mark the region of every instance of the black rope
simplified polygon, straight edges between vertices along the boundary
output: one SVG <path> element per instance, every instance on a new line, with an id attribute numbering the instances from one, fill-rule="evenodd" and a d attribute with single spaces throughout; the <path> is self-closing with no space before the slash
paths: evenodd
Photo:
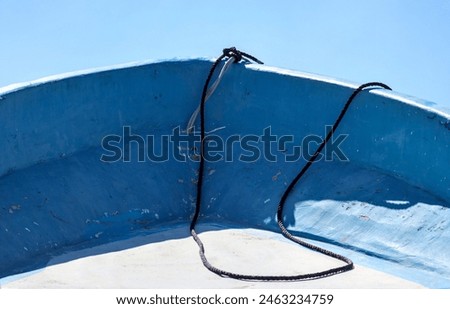
<path id="1" fill-rule="evenodd" d="M 234 57 L 235 59 L 235 63 L 239 62 L 240 61 L 244 58 L 248 58 L 247 59 L 257 63 L 259 64 L 263 64 L 263 62 L 257 59 L 257 58 L 246 53 L 238 50 L 234 47 L 230 47 L 232 48 L 225 48 L 223 51 L 223 55 L 230 57 Z"/>
<path id="2" fill-rule="evenodd" d="M 223 54 L 214 62 L 210 70 L 203 89 L 200 106 L 200 135 L 201 139 L 198 175 L 196 207 L 190 226 L 190 231 L 193 238 L 199 246 L 199 252 L 202 262 L 207 269 L 220 276 L 243 280 L 266 281 L 293 281 L 310 280 L 322 278 L 345 272 L 353 269 L 353 262 L 346 257 L 306 242 L 294 236 L 288 231 L 283 222 L 283 210 L 288 197 L 296 185 L 310 167 L 315 161 L 340 124 L 350 105 L 358 94 L 366 88 L 375 87 L 380 87 L 391 90 L 387 85 L 377 82 L 367 83 L 360 86 L 354 91 L 347 101 L 331 129 L 325 138 L 314 153 L 309 159 L 302 169 L 292 181 L 282 195 L 277 210 L 277 222 L 283 235 L 290 240 L 302 246 L 344 262 L 344 266 L 333 268 L 319 272 L 295 275 L 250 275 L 233 273 L 219 269 L 210 264 L 206 257 L 204 246 L 195 229 L 195 228 L 201 208 L 201 204 L 205 162 L 203 153 L 205 138 L 205 102 L 207 90 L 212 77 L 219 63 L 226 57 L 235 58 L 235 64 L 243 59 L 263 64 L 257 58 L 231 47 L 223 50 Z"/>

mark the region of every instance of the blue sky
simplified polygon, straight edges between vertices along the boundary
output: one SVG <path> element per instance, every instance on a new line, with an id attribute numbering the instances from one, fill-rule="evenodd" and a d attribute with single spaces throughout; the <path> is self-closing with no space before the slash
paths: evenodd
<path id="1" fill-rule="evenodd" d="M 26 0 L 0 0 L 0 86 L 65 72 L 142 60 L 197 57 L 218 57 L 223 47 L 235 46 L 261 59 L 268 65 L 332 76 L 360 83 L 371 81 L 384 81 L 397 91 L 435 102 L 450 108 L 450 0 L 418 1 L 395 0 L 363 1 L 309 1 L 303 0 L 243 1 L 121 0 L 80 0 L 74 1 Z"/>

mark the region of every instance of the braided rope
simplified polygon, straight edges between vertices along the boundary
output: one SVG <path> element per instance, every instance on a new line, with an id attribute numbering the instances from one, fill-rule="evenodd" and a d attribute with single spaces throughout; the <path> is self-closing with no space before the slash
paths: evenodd
<path id="1" fill-rule="evenodd" d="M 368 88 L 375 87 L 379 87 L 390 90 L 392 89 L 385 84 L 377 82 L 367 83 L 360 86 L 354 91 L 347 101 L 331 129 L 325 138 L 315 152 L 297 175 L 291 182 L 280 198 L 277 211 L 277 222 L 283 236 L 292 241 L 302 246 L 346 263 L 344 266 L 333 268 L 318 272 L 304 274 L 290 275 L 256 275 L 240 274 L 222 270 L 210 264 L 206 257 L 204 246 L 195 229 L 201 209 L 201 204 L 205 162 L 203 154 L 205 135 L 205 102 L 208 96 L 208 88 L 212 77 L 219 63 L 225 58 L 234 58 L 234 62 L 236 63 L 244 59 L 253 61 L 262 64 L 258 59 L 246 53 L 237 50 L 235 47 L 223 49 L 223 54 L 213 63 L 203 88 L 202 96 L 199 108 L 200 118 L 200 135 L 201 139 L 200 150 L 200 159 L 198 173 L 197 191 L 196 208 L 190 226 L 191 235 L 199 247 L 199 252 L 203 265 L 209 270 L 219 276 L 242 280 L 261 281 L 295 281 L 312 280 L 331 276 L 348 271 L 354 268 L 352 261 L 346 257 L 306 242 L 294 236 L 288 231 L 283 222 L 283 211 L 288 197 L 296 185 L 317 158 L 338 127 L 355 97 L 362 91 Z M 217 87 L 218 82 L 216 81 L 214 89 Z"/>

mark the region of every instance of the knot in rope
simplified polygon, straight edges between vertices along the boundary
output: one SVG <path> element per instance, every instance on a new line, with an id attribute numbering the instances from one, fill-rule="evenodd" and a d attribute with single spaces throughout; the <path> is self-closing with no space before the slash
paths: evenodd
<path id="1" fill-rule="evenodd" d="M 241 61 L 242 59 L 242 53 L 234 47 L 229 47 L 231 48 L 224 48 L 223 51 L 223 55 L 231 58 L 231 57 L 235 59 L 235 61 L 233 62 L 237 63 Z"/>
<path id="2" fill-rule="evenodd" d="M 227 48 L 223 49 L 223 53 L 222 57 L 228 57 L 233 58 L 235 59 L 234 63 L 237 63 L 244 59 L 246 60 L 255 62 L 259 64 L 264 64 L 264 63 L 255 57 L 251 55 L 244 52 L 238 50 L 234 47 L 229 47 L 231 48 Z"/>

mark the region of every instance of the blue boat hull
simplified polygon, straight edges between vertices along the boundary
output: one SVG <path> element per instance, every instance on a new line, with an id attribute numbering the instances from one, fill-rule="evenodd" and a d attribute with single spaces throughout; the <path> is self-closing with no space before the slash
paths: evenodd
<path id="1" fill-rule="evenodd" d="M 190 221 L 195 206 L 197 167 L 194 152 L 183 144 L 169 151 L 168 160 L 157 156 L 165 152 L 163 140 L 184 129 L 189 118 L 199 103 L 202 87 L 211 64 L 207 59 L 150 63 L 76 74 L 0 90 L 0 123 L 2 152 L 0 158 L 0 278 L 45 266 L 51 257 L 65 252 L 152 232 Z M 295 235 L 320 241 L 333 246 L 357 262 L 433 287 L 450 287 L 450 147 L 450 117 L 418 100 L 385 90 L 370 90 L 361 93 L 350 108 L 337 132 L 336 151 L 313 165 L 291 195 L 286 206 L 284 222 Z M 275 214 L 282 192 L 306 161 L 295 155 L 295 145 L 301 145 L 306 136 L 323 137 L 356 85 L 319 76 L 252 65 L 235 64 L 206 105 L 207 130 L 229 147 L 222 157 L 213 156 L 206 164 L 203 204 L 200 221 L 227 226 L 243 226 L 278 231 Z M 230 148 L 229 136 L 263 136 L 269 131 L 275 137 L 292 136 L 295 143 L 274 144 L 269 150 L 263 140 L 249 140 L 247 149 Z M 119 148 L 122 152 L 119 159 L 114 151 Z M 308 144 L 317 145 L 316 138 Z"/>

